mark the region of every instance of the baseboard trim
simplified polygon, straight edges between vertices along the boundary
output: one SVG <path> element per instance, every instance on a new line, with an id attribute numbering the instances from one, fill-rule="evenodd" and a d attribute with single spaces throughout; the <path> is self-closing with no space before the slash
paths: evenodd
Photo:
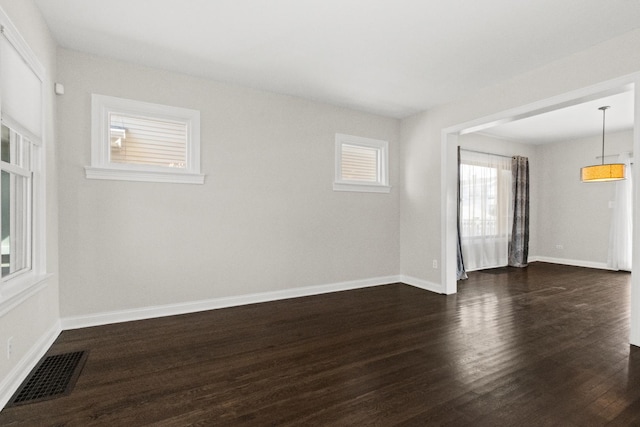
<path id="1" fill-rule="evenodd" d="M 404 275 L 393 275 L 381 277 L 290 289 L 229 297 L 217 298 L 206 300 L 122 310 L 85 315 L 65 317 L 56 322 L 31 348 L 28 353 L 24 356 L 0 383 L 0 409 L 4 407 L 27 376 L 52 345 L 63 330 L 68 330 L 94 326 L 197 312 L 264 302 L 274 301 L 377 286 L 395 283 L 402 283 L 435 293 L 443 293 L 440 285 L 431 282 Z"/>
<path id="2" fill-rule="evenodd" d="M 550 257 L 538 256 L 535 257 L 535 261 L 566 265 L 573 266 L 591 268 L 605 270 L 613 270 L 608 267 L 606 263 L 589 261 L 558 258 Z"/>
<path id="3" fill-rule="evenodd" d="M 68 330 L 131 321 L 148 319 L 237 306 L 293 298 L 316 295 L 333 292 L 357 289 L 399 282 L 401 281 L 401 276 L 386 276 L 375 278 L 342 282 L 332 284 L 295 288 L 276 291 L 259 293 L 172 304 L 106 312 L 84 315 L 65 317 L 61 320 L 62 330 Z"/>
<path id="4" fill-rule="evenodd" d="M 428 291 L 441 294 L 445 294 L 443 287 L 439 284 L 421 279 L 416 278 L 411 276 L 401 275 L 400 278 L 400 282 Z"/>
<path id="5" fill-rule="evenodd" d="M 46 353 L 55 341 L 62 330 L 60 322 L 56 321 L 54 325 L 44 334 L 40 338 L 31 348 L 28 352 L 14 367 L 0 383 L 0 409 L 4 408 L 18 388 L 40 360 Z"/>

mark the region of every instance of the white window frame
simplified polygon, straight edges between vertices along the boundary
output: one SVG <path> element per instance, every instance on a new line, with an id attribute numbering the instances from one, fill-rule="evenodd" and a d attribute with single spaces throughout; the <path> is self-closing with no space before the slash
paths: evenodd
<path id="1" fill-rule="evenodd" d="M 335 136 L 335 176 L 333 186 L 334 191 L 370 192 L 383 193 L 389 193 L 391 189 L 389 184 L 388 155 L 388 141 L 343 134 L 337 133 Z M 345 179 L 341 176 L 342 166 L 342 146 L 349 145 L 376 149 L 378 152 L 378 178 L 376 182 L 365 182 Z"/>
<path id="2" fill-rule="evenodd" d="M 31 203 L 25 214 L 30 216 L 31 226 L 29 237 L 30 252 L 29 267 L 0 279 L 0 316 L 9 311 L 45 285 L 50 276 L 46 270 L 46 171 L 44 126 L 45 120 L 45 107 L 44 83 L 47 72 L 6 14 L 0 8 L 0 36 L 6 38 L 41 82 L 40 90 L 41 116 L 40 124 L 42 137 L 35 136 L 19 123 L 7 115 L 2 113 L 2 96 L 0 92 L 0 115 L 3 123 L 26 138 L 30 140 L 31 146 L 30 160 L 31 164 Z"/>
<path id="3" fill-rule="evenodd" d="M 196 110 L 151 103 L 97 94 L 92 94 L 92 127 L 91 150 L 91 166 L 85 166 L 86 178 L 94 179 L 199 184 L 204 184 L 204 176 L 200 172 L 200 112 Z M 186 161 L 187 167 L 183 169 L 160 166 L 110 162 L 109 116 L 111 113 L 127 115 L 148 117 L 153 119 L 177 121 L 184 122 L 187 128 Z"/>

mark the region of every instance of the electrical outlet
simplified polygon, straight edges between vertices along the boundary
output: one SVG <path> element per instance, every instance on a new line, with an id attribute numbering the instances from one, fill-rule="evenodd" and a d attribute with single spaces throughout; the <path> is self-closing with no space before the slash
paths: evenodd
<path id="1" fill-rule="evenodd" d="M 432 263 L 432 265 L 433 269 L 437 269 L 438 267 L 438 262 L 435 258 Z"/>
<path id="2" fill-rule="evenodd" d="M 13 337 L 9 337 L 7 340 L 7 345 L 6 349 L 7 353 L 7 359 L 11 359 L 13 351 Z"/>

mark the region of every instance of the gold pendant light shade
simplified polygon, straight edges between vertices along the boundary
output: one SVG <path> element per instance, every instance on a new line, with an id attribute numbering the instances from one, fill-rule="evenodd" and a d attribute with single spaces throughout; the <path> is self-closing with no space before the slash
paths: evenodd
<path id="1" fill-rule="evenodd" d="M 605 164 L 588 166 L 581 168 L 581 180 L 584 182 L 602 182 L 620 180 L 625 179 L 625 165 L 620 163 L 615 163 L 613 164 Z"/>
<path id="2" fill-rule="evenodd" d="M 602 139 L 602 164 L 588 166 L 581 168 L 581 182 L 603 182 L 621 180 L 625 179 L 625 165 L 620 163 L 612 163 L 606 164 L 604 163 L 605 153 L 604 149 L 605 141 L 605 111 L 611 107 L 608 106 L 599 107 L 603 114 Z"/>

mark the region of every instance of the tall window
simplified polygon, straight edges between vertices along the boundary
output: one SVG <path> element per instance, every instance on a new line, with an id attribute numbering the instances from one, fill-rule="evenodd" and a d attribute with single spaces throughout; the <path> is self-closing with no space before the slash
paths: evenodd
<path id="1" fill-rule="evenodd" d="M 32 189 L 31 142 L 14 130 L 2 124 L 1 155 L 1 203 L 0 210 L 2 218 L 1 230 L 2 278 L 6 278 L 29 269 L 31 265 Z"/>
<path id="2" fill-rule="evenodd" d="M 7 17 L 0 10 L 0 25 L 2 29 L 0 37 L 0 124 L 1 130 L 0 153 L 0 231 L 1 271 L 0 302 L 5 300 L 34 284 L 42 277 L 45 271 L 44 248 L 44 165 L 42 141 L 43 119 L 42 84 L 45 71 Z"/>
<path id="3" fill-rule="evenodd" d="M 461 163 L 460 168 L 460 231 L 462 251 L 465 267 L 467 271 L 504 266 L 508 265 L 508 249 L 512 212 L 511 193 L 512 189 L 511 158 L 460 150 Z"/>

